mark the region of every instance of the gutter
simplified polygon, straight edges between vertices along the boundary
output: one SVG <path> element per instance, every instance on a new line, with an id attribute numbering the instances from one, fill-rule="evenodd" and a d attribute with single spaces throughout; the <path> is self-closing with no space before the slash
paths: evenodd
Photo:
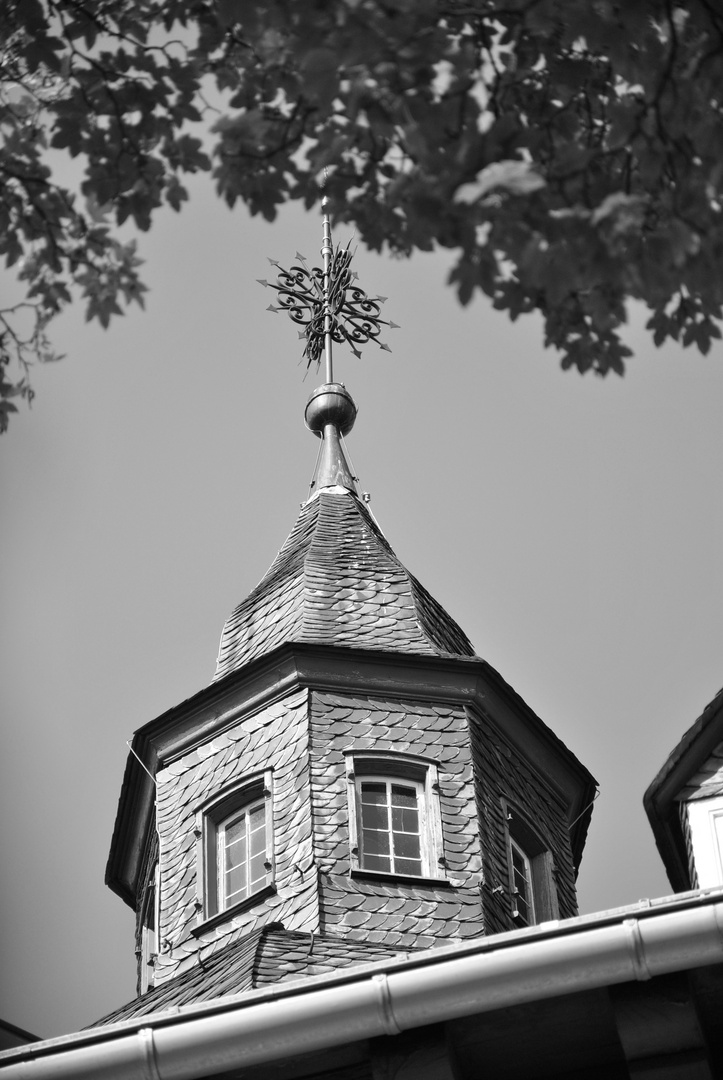
<path id="1" fill-rule="evenodd" d="M 262 1000 L 238 997 L 172 1014 L 158 1014 L 111 1028 L 97 1029 L 51 1043 L 32 1045 L 0 1056 L 0 1080 L 163 1080 L 193 1080 L 353 1042 L 520 1004 L 625 982 L 643 981 L 672 972 L 723 962 L 723 894 L 717 889 L 712 895 L 697 894 L 694 902 L 663 911 L 652 910 L 602 925 L 582 926 L 566 932 L 565 923 L 543 925 L 531 933 L 519 931 L 496 948 L 492 938 L 443 951 L 433 950 L 421 957 L 381 964 L 323 986 L 312 978 Z"/>

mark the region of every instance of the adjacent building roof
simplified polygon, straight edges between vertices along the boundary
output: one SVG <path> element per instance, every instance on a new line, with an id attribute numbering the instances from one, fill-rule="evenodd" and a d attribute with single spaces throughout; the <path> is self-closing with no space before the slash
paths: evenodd
<path id="1" fill-rule="evenodd" d="M 353 492 L 340 488 L 323 490 L 303 506 L 293 530 L 262 581 L 234 611 L 224 625 L 215 679 L 220 679 L 258 657 L 289 641 L 439 656 L 474 656 L 474 648 L 460 627 L 399 561 L 365 506 Z"/>
<path id="2" fill-rule="evenodd" d="M 723 689 L 721 689 L 707 706 L 670 754 L 645 793 L 643 802 L 671 885 L 677 892 L 692 888 L 686 841 L 678 803 L 695 795 L 693 788 L 699 789 L 695 797 L 718 794 L 718 787 L 703 784 L 705 771 L 717 775 L 723 756 Z"/>

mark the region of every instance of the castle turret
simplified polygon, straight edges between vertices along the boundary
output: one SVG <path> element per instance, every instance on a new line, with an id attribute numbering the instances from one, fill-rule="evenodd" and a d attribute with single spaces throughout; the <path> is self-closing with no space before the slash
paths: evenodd
<path id="1" fill-rule="evenodd" d="M 306 327 L 306 359 L 318 362 L 324 350 L 327 379 L 309 398 L 304 419 L 321 444 L 309 492 L 289 536 L 258 586 L 235 608 L 223 627 L 217 669 L 211 685 L 138 730 L 128 759 L 106 881 L 138 915 L 139 998 L 113 1019 L 176 1003 L 197 1001 L 287 978 L 485 935 L 577 913 L 575 882 L 596 787 L 591 775 L 473 647 L 459 626 L 398 559 L 360 493 L 343 444 L 357 417 L 353 398 L 331 373 L 331 341 L 377 340 L 381 298 L 366 298 L 349 272 L 349 249 L 334 252 L 325 218 L 323 270 L 279 271 L 280 306 Z"/>

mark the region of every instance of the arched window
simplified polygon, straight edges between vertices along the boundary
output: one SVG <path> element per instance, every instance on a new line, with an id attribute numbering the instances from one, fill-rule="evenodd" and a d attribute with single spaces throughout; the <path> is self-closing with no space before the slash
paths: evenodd
<path id="1" fill-rule="evenodd" d="M 352 873 L 445 880 L 437 772 L 436 763 L 405 755 L 393 753 L 350 752 L 346 756 Z"/>
<path id="2" fill-rule="evenodd" d="M 389 873 L 422 876 L 423 868 L 424 815 L 425 811 L 423 785 L 418 781 L 382 776 L 360 777 L 358 782 L 359 850 L 359 861 L 362 868 Z"/>
<path id="3" fill-rule="evenodd" d="M 246 778 L 201 806 L 197 814 L 197 833 L 200 842 L 199 861 L 199 907 L 202 913 L 202 924 L 207 927 L 209 920 L 215 922 L 258 899 L 260 894 L 273 886 L 273 832 L 271 786 L 271 770 Z"/>

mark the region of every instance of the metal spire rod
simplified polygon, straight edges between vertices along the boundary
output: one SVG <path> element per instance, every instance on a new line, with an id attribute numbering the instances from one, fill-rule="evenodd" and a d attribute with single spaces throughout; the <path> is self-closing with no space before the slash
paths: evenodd
<path id="1" fill-rule="evenodd" d="M 327 383 L 333 383 L 332 340 L 332 315 L 330 301 L 330 290 L 331 264 L 333 253 L 330 218 L 328 212 L 329 197 L 324 193 L 321 204 L 323 216 L 323 242 L 321 250 L 323 261 L 324 332 L 324 343 L 326 378 Z M 326 183 L 327 173 L 325 168 L 324 173 L 324 187 Z"/>

